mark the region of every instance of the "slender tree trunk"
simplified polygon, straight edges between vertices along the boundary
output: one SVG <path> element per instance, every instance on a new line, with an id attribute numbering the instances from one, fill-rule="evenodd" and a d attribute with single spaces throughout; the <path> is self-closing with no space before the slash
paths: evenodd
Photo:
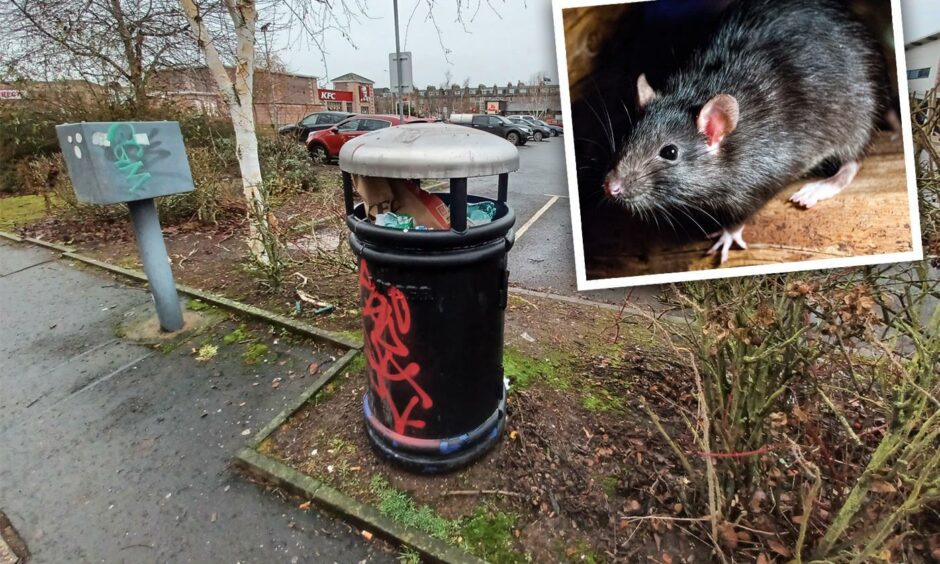
<path id="1" fill-rule="evenodd" d="M 257 16 L 253 0 L 225 0 L 225 4 L 234 24 L 237 39 L 236 62 L 234 77 L 230 77 L 194 0 L 179 0 L 189 22 L 197 43 L 205 56 L 208 68 L 216 83 L 222 97 L 228 106 L 236 137 L 237 153 L 242 180 L 244 197 L 248 208 L 249 229 L 248 244 L 251 254 L 260 262 L 267 265 L 270 261 L 264 243 L 270 229 L 267 219 L 267 206 L 262 190 L 262 181 L 253 108 L 253 77 L 255 65 L 254 33 Z"/>

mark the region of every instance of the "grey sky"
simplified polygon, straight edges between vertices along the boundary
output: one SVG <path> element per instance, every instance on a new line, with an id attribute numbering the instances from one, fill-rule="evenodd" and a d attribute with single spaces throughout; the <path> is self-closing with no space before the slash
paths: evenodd
<path id="1" fill-rule="evenodd" d="M 456 0 L 436 0 L 435 17 L 443 35 L 440 40 L 432 23 L 426 20 L 428 0 L 399 0 L 403 50 L 413 51 L 415 84 L 419 87 L 442 84 L 446 71 L 451 70 L 453 82 L 461 83 L 468 77 L 471 84 L 503 84 L 527 79 L 542 71 L 557 82 L 557 72 L 550 0 L 489 0 L 500 15 L 496 15 L 485 0 L 463 1 L 466 21 L 471 19 L 479 1 L 481 6 L 474 20 L 466 23 L 467 31 L 456 21 Z M 292 41 L 281 54 L 291 71 L 329 79 L 352 71 L 374 80 L 377 86 L 388 86 L 388 53 L 394 51 L 394 32 L 391 0 L 368 0 L 369 17 L 352 24 L 351 36 L 355 49 L 336 31 L 326 36 L 328 77 L 325 72 L 319 51 L 305 42 Z M 905 43 L 940 31 L 940 0 L 901 0 Z M 417 8 L 405 41 L 405 26 L 417 4 Z M 282 48 L 288 41 L 285 33 L 278 42 Z M 450 52 L 445 60 L 441 40 Z"/>
<path id="2" fill-rule="evenodd" d="M 940 0 L 901 0 L 905 43 L 912 41 L 940 32 Z"/>
<path id="3" fill-rule="evenodd" d="M 442 31 L 444 45 L 452 51 L 448 56 L 452 64 L 447 63 L 433 24 L 426 20 L 428 0 L 399 0 L 403 50 L 412 50 L 415 86 L 437 85 L 443 82 L 446 70 L 452 71 L 452 81 L 460 83 L 469 76 L 471 84 L 505 84 L 510 81 L 526 80 L 542 71 L 557 82 L 557 76 L 550 0 L 489 0 L 499 13 L 498 17 L 484 0 L 474 20 L 466 22 L 467 32 L 455 21 L 457 0 L 436 0 L 435 18 Z M 395 50 L 392 0 L 368 0 L 368 11 L 372 19 L 360 18 L 360 22 L 352 25 L 352 40 L 359 49 L 354 49 L 336 32 L 327 37 L 327 61 L 330 79 L 345 73 L 354 72 L 374 80 L 378 87 L 389 85 L 388 68 L 388 54 Z M 319 52 L 311 45 L 295 45 L 280 54 L 291 71 L 323 77 L 324 71 Z M 477 0 L 471 0 L 469 9 L 463 0 L 465 19 L 469 20 L 477 6 Z M 417 3 L 418 8 L 412 21 L 405 46 L 405 25 Z"/>

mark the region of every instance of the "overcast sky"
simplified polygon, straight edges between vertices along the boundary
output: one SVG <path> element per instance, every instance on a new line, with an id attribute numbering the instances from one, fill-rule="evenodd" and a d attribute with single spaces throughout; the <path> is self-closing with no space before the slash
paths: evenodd
<path id="1" fill-rule="evenodd" d="M 454 82 L 461 83 L 469 76 L 471 85 L 482 83 L 489 85 L 527 80 L 540 71 L 557 81 L 550 0 L 490 0 L 498 15 L 483 1 L 475 19 L 466 23 L 467 31 L 456 21 L 456 0 L 436 0 L 435 18 L 443 33 L 442 42 L 451 52 L 447 56 L 452 64 L 448 64 L 433 24 L 426 20 L 428 0 L 399 0 L 402 49 L 412 51 L 414 82 L 419 88 L 443 83 L 446 70 L 451 70 Z M 395 51 L 394 24 L 391 0 L 367 0 L 370 19 L 362 18 L 352 25 L 352 38 L 358 49 L 354 49 L 337 33 L 327 38 L 328 79 L 353 71 L 374 81 L 377 87 L 389 86 L 388 54 Z M 307 45 L 295 45 L 280 53 L 291 71 L 323 77 L 325 71 L 318 51 Z M 471 0 L 469 9 L 464 1 L 465 19 L 470 20 L 478 0 Z M 405 45 L 405 26 L 416 5 L 417 10 L 411 24 Z"/>
<path id="2" fill-rule="evenodd" d="M 432 23 L 427 20 L 427 0 L 399 0 L 403 50 L 412 50 L 415 85 L 421 88 L 442 83 L 447 70 L 451 71 L 453 81 L 459 83 L 469 77 L 471 86 L 483 83 L 488 85 L 527 80 L 537 73 L 545 73 L 557 83 L 557 72 L 550 0 L 490 0 L 498 15 L 483 0 L 474 20 L 466 23 L 467 31 L 456 20 L 456 0 L 436 0 L 435 17 L 443 36 L 440 40 Z M 352 71 L 371 79 L 380 87 L 389 85 L 388 54 L 395 50 L 392 0 L 367 0 L 369 17 L 351 25 L 351 37 L 357 48 L 353 48 L 336 32 L 327 37 L 328 80 Z M 906 43 L 940 31 L 940 0 L 901 0 Z M 288 35 L 282 34 L 278 41 L 282 57 L 291 71 L 323 77 L 326 73 L 319 51 L 305 42 L 288 41 Z M 465 8 L 465 19 L 470 20 L 477 5 L 477 0 L 470 0 L 470 8 Z M 405 43 L 405 25 L 417 5 Z M 450 52 L 445 59 L 441 41 Z"/>
<path id="3" fill-rule="evenodd" d="M 905 43 L 912 41 L 940 32 L 940 0 L 901 0 L 902 6 L 902 18 L 904 26 Z"/>

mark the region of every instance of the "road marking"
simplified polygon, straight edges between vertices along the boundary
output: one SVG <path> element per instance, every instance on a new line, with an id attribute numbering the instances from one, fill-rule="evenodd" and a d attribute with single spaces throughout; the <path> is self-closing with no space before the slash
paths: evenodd
<path id="1" fill-rule="evenodd" d="M 531 217 L 515 234 L 515 240 L 518 241 L 533 224 L 561 197 L 558 196 L 552 196 L 550 200 Z"/>
<path id="2" fill-rule="evenodd" d="M 558 196 L 556 197 L 568 199 L 570 197 L 567 195 L 563 195 L 547 194 L 543 194 L 544 196 L 549 197 Z"/>

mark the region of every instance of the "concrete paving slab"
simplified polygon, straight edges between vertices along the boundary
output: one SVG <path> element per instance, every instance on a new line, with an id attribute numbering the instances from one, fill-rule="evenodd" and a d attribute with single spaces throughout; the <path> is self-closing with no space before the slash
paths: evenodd
<path id="1" fill-rule="evenodd" d="M 248 367 L 240 357 L 246 345 L 222 345 L 215 359 L 199 363 L 190 350 L 201 345 L 203 336 L 168 353 L 116 340 L 113 331 L 125 313 L 149 298 L 146 293 L 98 273 L 75 269 L 60 261 L 31 268 L 0 279 L 4 305 L 0 339 L 0 401 L 13 407 L 0 408 L 0 503 L 29 545 L 34 562 L 102 561 L 107 562 L 392 562 L 395 558 L 378 544 L 365 542 L 354 530 L 314 510 L 303 511 L 234 475 L 228 466 L 233 455 L 249 438 L 242 433 L 256 431 L 300 391 L 310 378 L 289 379 L 288 372 L 302 373 L 312 360 L 326 366 L 341 351 L 279 343 L 269 362 Z M 49 390 L 49 394 L 30 408 L 22 406 L 23 397 L 33 397 L 18 390 L 15 402 L 5 398 L 9 389 Z M 283 378 L 278 387 L 271 387 L 275 377 Z"/>
<path id="2" fill-rule="evenodd" d="M 47 250 L 32 246 L 26 246 L 15 243 L 0 240 L 0 247 L 3 251 L 0 255 L 0 278 L 21 270 L 32 267 L 55 259 L 56 257 L 53 253 Z"/>

